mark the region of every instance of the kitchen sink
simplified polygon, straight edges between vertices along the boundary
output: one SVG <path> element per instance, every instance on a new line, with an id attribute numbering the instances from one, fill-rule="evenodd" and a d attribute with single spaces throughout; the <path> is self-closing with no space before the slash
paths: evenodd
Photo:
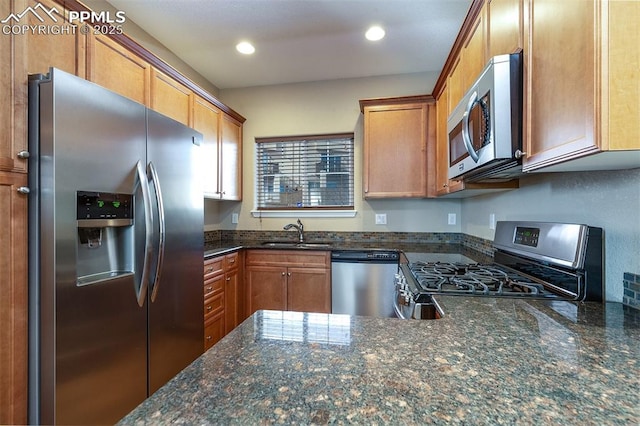
<path id="1" fill-rule="evenodd" d="M 313 248 L 324 249 L 329 248 L 333 245 L 331 243 L 315 242 L 303 242 L 277 241 L 267 241 L 260 244 L 265 247 L 282 248 Z"/>

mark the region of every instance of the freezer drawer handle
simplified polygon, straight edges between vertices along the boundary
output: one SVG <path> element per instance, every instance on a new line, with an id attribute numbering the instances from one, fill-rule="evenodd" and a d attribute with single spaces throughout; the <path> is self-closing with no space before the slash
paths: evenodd
<path id="1" fill-rule="evenodd" d="M 155 302 L 160 283 L 160 278 L 163 265 L 165 246 L 166 227 L 164 209 L 163 198 L 160 183 L 158 176 L 157 171 L 153 162 L 149 162 L 148 166 L 152 181 L 154 185 L 158 210 L 159 233 L 158 256 L 154 278 L 151 282 L 152 287 L 151 290 L 151 302 Z"/>
<path id="2" fill-rule="evenodd" d="M 137 178 L 136 187 L 139 183 L 141 189 L 144 206 L 145 230 L 145 244 L 144 257 L 142 271 L 142 275 L 139 283 L 136 283 L 136 297 L 139 306 L 143 306 L 147 295 L 150 267 L 150 260 L 152 253 L 152 235 L 153 221 L 149 188 L 146 174 L 142 165 L 141 161 L 138 161 L 136 166 L 137 174 Z"/>

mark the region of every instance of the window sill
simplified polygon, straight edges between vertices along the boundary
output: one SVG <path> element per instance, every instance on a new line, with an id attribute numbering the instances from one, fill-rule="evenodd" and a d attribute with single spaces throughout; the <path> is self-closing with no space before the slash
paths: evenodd
<path id="1" fill-rule="evenodd" d="M 251 210 L 252 217 L 257 218 L 306 218 L 344 218 L 355 217 L 358 211 L 354 210 L 317 210 L 295 209 L 290 210 Z"/>

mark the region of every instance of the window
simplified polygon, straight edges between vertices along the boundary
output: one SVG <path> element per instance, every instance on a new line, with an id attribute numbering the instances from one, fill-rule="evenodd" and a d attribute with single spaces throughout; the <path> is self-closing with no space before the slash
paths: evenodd
<path id="1" fill-rule="evenodd" d="M 281 210 L 302 210 L 336 209 L 354 210 L 354 133 L 341 134 L 274 138 L 256 138 L 257 156 L 256 167 L 257 187 L 257 207 L 258 211 Z"/>

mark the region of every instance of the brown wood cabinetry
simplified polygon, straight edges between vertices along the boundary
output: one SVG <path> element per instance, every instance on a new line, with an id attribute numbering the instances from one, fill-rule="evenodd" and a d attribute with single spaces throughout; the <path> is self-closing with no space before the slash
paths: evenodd
<path id="1" fill-rule="evenodd" d="M 150 64 L 111 39 L 102 35 L 90 35 L 89 40 L 89 45 L 87 57 L 87 79 L 97 84 L 144 105 L 149 106 L 150 102 L 150 88 L 151 68 Z"/>
<path id="2" fill-rule="evenodd" d="M 153 67 L 151 68 L 151 91 L 150 108 L 190 127 L 192 118 L 193 92 L 187 87 Z"/>
<path id="3" fill-rule="evenodd" d="M 242 123 L 225 113 L 221 118 L 220 156 L 218 162 L 220 173 L 220 198 L 224 200 L 233 200 L 238 201 L 242 199 Z"/>
<path id="4" fill-rule="evenodd" d="M 570 0 L 559 2 L 548 0 L 529 0 L 526 44 L 528 51 L 526 89 L 529 97 L 526 106 L 527 132 L 523 170 L 560 171 L 630 168 L 640 166 L 640 105 L 638 101 L 640 94 L 640 34 L 637 30 L 637 23 L 640 18 L 640 1 Z M 554 13 L 543 13 L 551 9 Z"/>
<path id="5" fill-rule="evenodd" d="M 0 253 L 0 384 L 0 424 L 25 424 L 27 419 L 27 312 L 28 306 L 27 291 L 27 196 L 19 193 L 18 188 L 27 184 L 27 174 L 11 173 L 0 171 Z"/>
<path id="6" fill-rule="evenodd" d="M 239 267 L 241 261 L 242 253 L 237 252 L 204 260 L 204 350 L 206 351 L 232 330 L 245 318 L 240 315 L 244 307 L 240 300 L 240 293 L 241 273 Z"/>
<path id="7" fill-rule="evenodd" d="M 205 163 L 204 167 L 205 171 L 204 196 L 208 198 L 238 201 L 242 199 L 242 123 L 222 111 L 214 105 L 199 96 L 195 96 L 193 111 L 193 127 L 204 135 L 203 154 Z"/>
<path id="8" fill-rule="evenodd" d="M 523 48 L 523 0 L 487 0 L 488 48 L 489 49 L 488 58 L 498 55 L 514 53 Z"/>
<path id="9" fill-rule="evenodd" d="M 363 189 L 365 198 L 394 198 L 425 197 L 433 195 L 432 189 L 435 178 L 435 102 L 431 96 L 419 96 L 362 100 L 360 104 L 364 117 L 364 158 Z"/>
<path id="10" fill-rule="evenodd" d="M 247 304 L 246 315 L 248 316 L 260 309 L 331 313 L 331 305 L 330 251 L 274 250 L 256 250 L 246 251 L 245 270 L 245 280 L 247 292 Z"/>

